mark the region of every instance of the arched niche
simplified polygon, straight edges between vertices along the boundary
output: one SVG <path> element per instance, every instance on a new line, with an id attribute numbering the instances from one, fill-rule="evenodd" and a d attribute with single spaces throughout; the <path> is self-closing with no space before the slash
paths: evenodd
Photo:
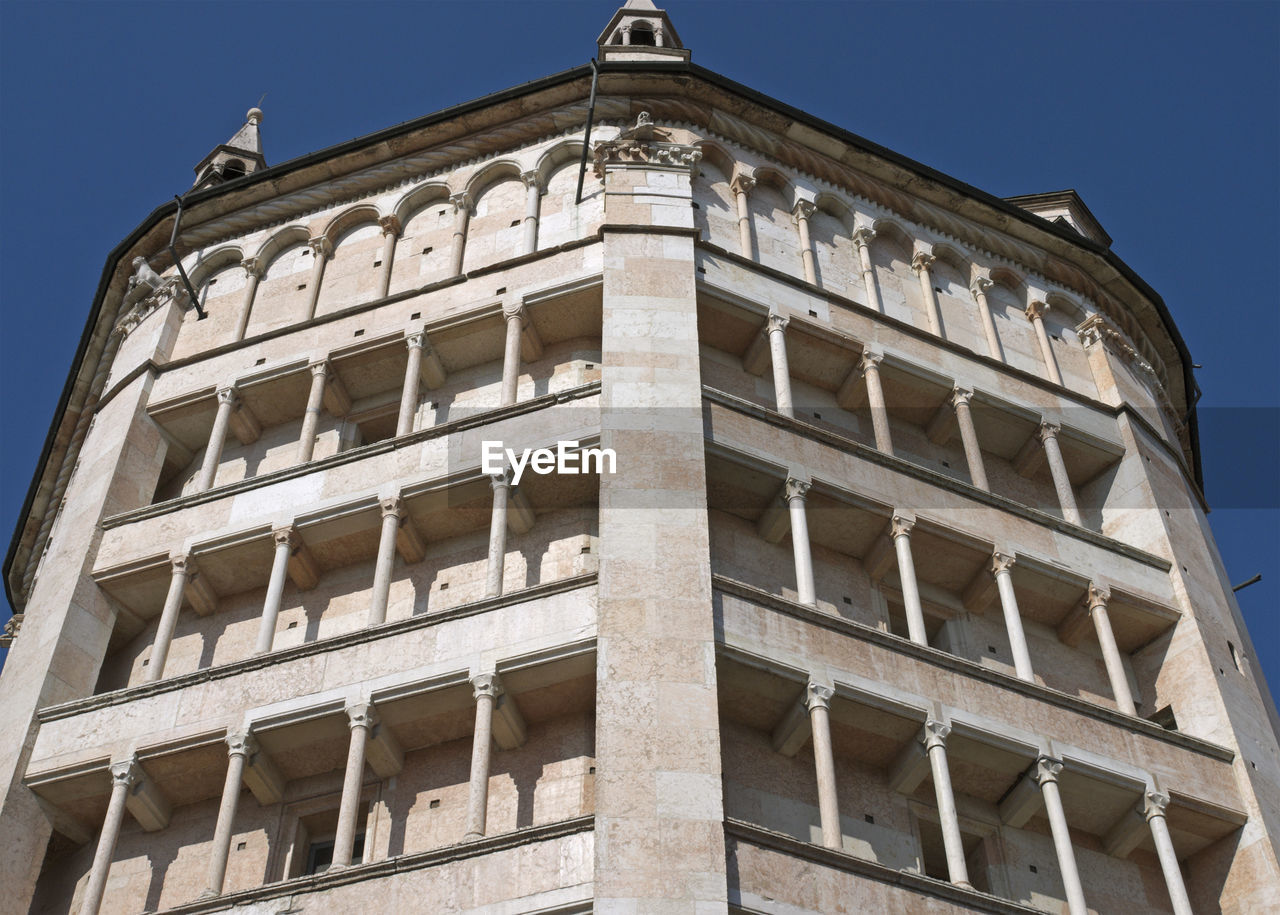
<path id="1" fill-rule="evenodd" d="M 413 190 L 398 202 L 396 212 L 402 228 L 396 247 L 389 292 L 393 294 L 422 286 L 447 277 L 451 264 L 451 249 L 454 225 L 454 207 L 449 199 L 450 189 L 442 183 L 429 183 Z"/>
<path id="2" fill-rule="evenodd" d="M 363 205 L 344 212 L 334 219 L 326 229 L 324 235 L 331 246 L 332 253 L 325 267 L 316 308 L 316 315 L 329 314 L 378 297 L 380 291 L 379 280 L 381 275 L 382 233 L 377 208 Z"/>

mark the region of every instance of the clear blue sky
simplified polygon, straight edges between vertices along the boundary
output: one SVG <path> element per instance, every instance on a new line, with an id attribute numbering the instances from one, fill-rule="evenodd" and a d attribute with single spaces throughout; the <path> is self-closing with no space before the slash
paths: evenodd
<path id="1" fill-rule="evenodd" d="M 1075 187 L 1112 237 L 1114 250 L 1164 296 L 1199 364 L 1204 464 L 1212 524 L 1234 583 L 1263 572 L 1264 581 L 1239 595 L 1270 683 L 1280 683 L 1280 482 L 1276 468 L 1280 439 L 1280 302 L 1276 291 L 1280 227 L 1280 3 L 950 3 L 670 2 L 667 9 L 695 62 L 1001 197 Z M 0 435 L 0 535 L 8 543 L 108 251 L 157 205 L 190 187 L 194 163 L 234 132 L 263 92 L 265 154 L 272 164 L 573 66 L 592 58 L 597 37 L 619 2 L 480 2 L 0 3 L 0 204 L 3 214 L 0 254 L 0 374 L 6 414 Z"/>

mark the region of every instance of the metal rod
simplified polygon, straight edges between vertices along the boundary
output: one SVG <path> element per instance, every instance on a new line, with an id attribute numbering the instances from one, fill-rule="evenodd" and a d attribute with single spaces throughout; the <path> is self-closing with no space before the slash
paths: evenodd
<path id="1" fill-rule="evenodd" d="M 185 288 L 198 315 L 198 321 L 207 318 L 207 313 L 202 309 L 197 296 L 183 267 L 175 247 L 181 224 L 183 209 L 183 196 L 175 195 L 177 203 L 177 210 L 167 250 L 169 251 Z"/>
<path id="2" fill-rule="evenodd" d="M 1244 588 L 1262 581 L 1262 576 L 1260 573 L 1239 584 L 1232 587 L 1233 592 L 1238 592 Z"/>
<path id="3" fill-rule="evenodd" d="M 590 147 L 590 139 L 593 121 L 599 73 L 596 60 L 592 58 L 590 62 L 592 73 L 592 79 L 586 123 L 582 154 L 580 164 L 580 170 L 575 201 L 575 205 L 580 204 L 582 199 L 582 195 L 587 159 Z"/>

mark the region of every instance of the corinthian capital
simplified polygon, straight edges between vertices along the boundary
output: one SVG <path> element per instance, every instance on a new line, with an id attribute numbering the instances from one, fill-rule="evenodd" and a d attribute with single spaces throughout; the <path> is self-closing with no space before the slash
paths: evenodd
<path id="1" fill-rule="evenodd" d="M 749 194 L 756 184 L 756 179 L 743 173 L 740 173 L 734 176 L 730 184 L 731 190 L 737 193 L 744 194 Z"/>
<path id="2" fill-rule="evenodd" d="M 923 270 L 929 269 L 937 258 L 934 255 L 922 252 L 914 254 L 911 264 L 912 268 L 918 273 Z"/>
<path id="3" fill-rule="evenodd" d="M 459 212 L 466 211 L 469 215 L 474 213 L 474 202 L 470 194 L 466 192 L 461 192 L 450 196 L 449 201 L 454 206 L 455 212 Z"/>
<path id="4" fill-rule="evenodd" d="M 1034 321 L 1041 320 L 1046 313 L 1050 310 L 1050 306 L 1046 303 L 1039 300 L 1031 302 L 1025 309 L 1025 313 L 1029 320 Z"/>
<path id="5" fill-rule="evenodd" d="M 402 226 L 399 218 L 395 215 L 382 216 L 379 220 L 379 224 L 384 235 L 390 235 L 398 238 L 402 230 Z"/>
<path id="6" fill-rule="evenodd" d="M 988 277 L 980 276 L 974 279 L 970 287 L 971 293 L 976 296 L 983 295 L 994 285 L 993 281 Z"/>
<path id="7" fill-rule="evenodd" d="M 381 515 L 384 518 L 390 515 L 398 518 L 404 513 L 405 509 L 403 500 L 398 496 L 380 499 L 379 504 Z"/>
<path id="8" fill-rule="evenodd" d="M 992 573 L 997 575 L 1001 573 L 1010 573 L 1016 562 L 1016 557 L 1006 553 L 997 551 L 992 555 L 991 569 Z"/>
<path id="9" fill-rule="evenodd" d="M 520 178 L 526 189 L 536 188 L 541 194 L 545 189 L 541 174 L 536 170 L 530 170 L 521 173 Z"/>
<path id="10" fill-rule="evenodd" d="M 1087 594 L 1087 601 L 1088 607 L 1091 611 L 1099 607 L 1105 610 L 1109 603 L 1111 596 L 1110 590 L 1104 586 L 1090 583 Z"/>
<path id="11" fill-rule="evenodd" d="M 789 323 L 789 317 L 775 312 L 768 315 L 766 325 L 767 331 L 771 333 L 784 331 Z"/>
<path id="12" fill-rule="evenodd" d="M 1056 439 L 1061 430 L 1061 425 L 1049 422 L 1042 422 L 1037 431 L 1037 435 L 1041 442 L 1051 438 Z"/>
<path id="13" fill-rule="evenodd" d="M 1148 821 L 1157 816 L 1166 816 L 1168 806 L 1170 802 L 1170 796 L 1166 793 L 1153 788 L 1145 790 L 1142 801 L 1142 813 Z"/>
<path id="14" fill-rule="evenodd" d="M 814 707 L 829 708 L 830 702 L 834 695 L 834 691 L 831 687 L 810 681 L 806 684 L 805 702 L 806 708 L 811 711 Z"/>
<path id="15" fill-rule="evenodd" d="M 333 245 L 329 238 L 325 236 L 319 236 L 309 240 L 308 244 L 316 258 L 328 258 L 332 256 L 333 252 Z"/>
<path id="16" fill-rule="evenodd" d="M 478 700 L 482 697 L 496 698 L 504 692 L 500 681 L 496 673 L 478 675 L 471 678 L 470 682 L 473 688 L 473 698 Z"/>
<path id="17" fill-rule="evenodd" d="M 349 729 L 363 728 L 370 730 L 378 724 L 378 716 L 375 709 L 371 703 L 362 702 L 353 705 L 347 706 L 345 710 L 348 720 Z"/>
<path id="18" fill-rule="evenodd" d="M 135 758 L 111 764 L 109 770 L 113 787 L 118 786 L 130 788 L 144 776 Z"/>
<path id="19" fill-rule="evenodd" d="M 1040 755 L 1036 760 L 1032 775 L 1037 784 L 1041 786 L 1048 782 L 1057 782 L 1063 768 L 1063 762 L 1059 759 L 1044 755 Z"/>
<path id="20" fill-rule="evenodd" d="M 804 500 L 811 486 L 811 482 L 797 479 L 789 476 L 785 483 L 784 490 L 784 498 L 789 503 L 794 500 Z"/>
<path id="21" fill-rule="evenodd" d="M 927 718 L 921 736 L 921 741 L 928 750 L 938 747 L 945 747 L 945 742 L 951 731 L 950 725 L 940 720 L 933 718 Z"/>
<path id="22" fill-rule="evenodd" d="M 250 731 L 240 731 L 236 732 L 229 732 L 226 737 L 226 742 L 229 756 L 241 756 L 247 758 L 253 756 L 257 751 L 259 747 L 256 739 Z"/>
<path id="23" fill-rule="evenodd" d="M 793 217 L 798 220 L 803 219 L 808 219 L 816 210 L 816 206 L 813 202 L 805 200 L 800 200 L 795 203 L 792 211 Z"/>
<path id="24" fill-rule="evenodd" d="M 874 229 L 864 226 L 856 230 L 852 236 L 853 240 L 860 246 L 865 246 L 869 245 L 870 241 L 875 238 L 876 234 Z"/>
<path id="25" fill-rule="evenodd" d="M 891 536 L 895 539 L 900 536 L 909 536 L 915 525 L 915 519 L 898 514 L 894 514 L 891 520 Z"/>

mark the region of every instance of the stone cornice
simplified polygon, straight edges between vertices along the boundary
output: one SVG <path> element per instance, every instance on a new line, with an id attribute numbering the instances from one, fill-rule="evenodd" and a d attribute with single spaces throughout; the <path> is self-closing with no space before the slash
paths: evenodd
<path id="1" fill-rule="evenodd" d="M 1023 680 L 929 646 L 923 646 L 861 623 L 830 615 L 720 574 L 712 574 L 713 589 L 777 611 L 812 625 L 816 625 L 897 653 L 909 656 L 955 673 L 968 676 L 1126 730 L 1132 731 L 1229 764 L 1236 755 L 1231 749 L 1178 731 L 1169 731 L 1145 719 L 1130 716 L 1045 686 Z M 719 643 L 735 654 L 741 651 L 726 643 L 720 636 Z"/>

